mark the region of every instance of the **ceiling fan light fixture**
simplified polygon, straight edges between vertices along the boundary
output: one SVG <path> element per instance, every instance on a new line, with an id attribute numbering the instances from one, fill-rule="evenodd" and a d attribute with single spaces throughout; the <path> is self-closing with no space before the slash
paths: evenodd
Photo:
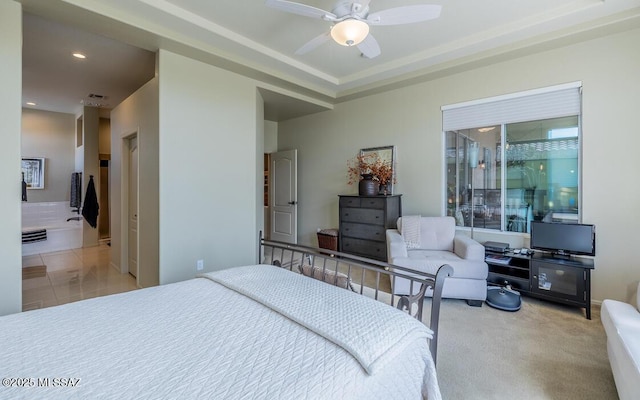
<path id="1" fill-rule="evenodd" d="M 347 19 L 340 22 L 333 26 L 330 33 L 332 38 L 339 44 L 345 46 L 352 46 L 357 45 L 363 41 L 367 36 L 369 32 L 369 26 L 366 22 L 355 19 Z"/>

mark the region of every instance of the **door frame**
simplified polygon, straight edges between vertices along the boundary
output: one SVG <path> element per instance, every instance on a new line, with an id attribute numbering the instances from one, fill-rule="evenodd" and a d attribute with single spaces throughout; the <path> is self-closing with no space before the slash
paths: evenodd
<path id="1" fill-rule="evenodd" d="M 121 177 L 120 183 L 121 189 L 121 198 L 120 233 L 121 237 L 120 242 L 121 253 L 120 256 L 121 264 L 120 272 L 123 274 L 129 274 L 129 183 L 130 161 L 129 156 L 131 139 L 137 138 L 138 155 L 140 152 L 140 143 L 138 130 L 121 136 L 121 169 L 120 173 Z M 138 238 L 137 242 L 138 266 L 140 265 L 139 239 L 140 235 L 140 227 L 138 224 Z M 138 267 L 138 273 L 136 277 L 136 285 L 140 286 L 140 268 Z M 139 188 L 139 173 L 140 169 L 138 167 L 138 190 Z"/>
<path id="2" fill-rule="evenodd" d="M 297 244 L 297 214 L 298 206 L 297 183 L 297 149 L 281 151 L 270 153 L 269 182 L 269 217 L 270 221 L 269 225 L 269 238 L 272 240 L 278 240 L 288 242 L 293 244 Z M 277 171 L 276 164 L 280 155 L 289 155 L 292 161 L 292 170 L 288 180 L 290 188 L 290 195 L 288 199 L 288 209 L 291 209 L 292 218 L 291 227 L 292 234 L 289 240 L 278 236 L 274 229 L 276 228 L 275 215 L 277 211 L 275 202 L 277 198 L 275 191 L 278 180 L 275 176 Z"/>

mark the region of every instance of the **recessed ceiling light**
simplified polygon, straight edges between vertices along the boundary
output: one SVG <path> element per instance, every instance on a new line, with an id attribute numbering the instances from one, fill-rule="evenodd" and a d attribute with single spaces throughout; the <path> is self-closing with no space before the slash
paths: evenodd
<path id="1" fill-rule="evenodd" d="M 74 53 L 72 55 L 77 58 L 81 59 L 85 59 L 87 57 L 83 54 L 78 52 Z"/>
<path id="2" fill-rule="evenodd" d="M 37 104 L 33 102 L 26 102 L 26 105 L 33 106 L 34 106 Z"/>

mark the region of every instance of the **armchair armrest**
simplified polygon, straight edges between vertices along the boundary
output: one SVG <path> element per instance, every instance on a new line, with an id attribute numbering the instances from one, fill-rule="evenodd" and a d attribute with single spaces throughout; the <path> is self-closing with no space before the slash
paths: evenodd
<path id="1" fill-rule="evenodd" d="M 392 263 L 392 258 L 407 257 L 407 250 L 405 242 L 400 233 L 397 229 L 390 229 L 386 231 L 387 253 L 389 263 Z"/>
<path id="2" fill-rule="evenodd" d="M 470 260 L 484 261 L 485 257 L 485 247 L 473 239 L 465 235 L 460 234 L 456 234 L 454 238 L 454 253 L 463 259 Z"/>

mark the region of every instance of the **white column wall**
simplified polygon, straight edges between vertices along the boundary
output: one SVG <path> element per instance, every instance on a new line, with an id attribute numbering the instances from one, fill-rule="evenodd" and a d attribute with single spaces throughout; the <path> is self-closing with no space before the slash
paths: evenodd
<path id="1" fill-rule="evenodd" d="M 111 111 L 111 173 L 110 190 L 111 206 L 110 215 L 111 243 L 111 259 L 115 267 L 123 272 L 128 272 L 127 264 L 128 222 L 128 192 L 127 179 L 128 150 L 126 142 L 131 135 L 137 134 L 138 146 L 139 187 L 138 194 L 139 209 L 138 214 L 138 271 L 137 284 L 142 287 L 159 285 L 159 174 L 159 131 L 158 78 L 156 77 L 144 85 Z"/>
<path id="2" fill-rule="evenodd" d="M 99 109 L 94 107 L 83 106 L 83 144 L 82 149 L 83 153 L 82 178 L 82 197 L 83 205 L 87 195 L 87 186 L 90 180 L 90 176 L 93 176 L 95 190 L 97 198 L 100 199 L 100 178 L 99 155 Z M 98 228 L 94 228 L 89 225 L 85 219 L 83 219 L 83 247 L 98 246 L 99 233 Z M 100 204 L 100 208 L 107 207 L 107 204 Z"/>
<path id="3" fill-rule="evenodd" d="M 21 147 L 22 55 L 22 16 L 21 5 L 13 1 L 1 1 L 0 6 L 0 64 L 0 85 L 2 92 L 0 99 L 0 109 L 2 113 L 0 120 L 0 139 L 3 143 L 0 147 L 0 180 L 3 186 L 0 193 L 0 250 L 0 316 L 18 312 L 22 310 L 21 235 L 21 165 L 20 161 Z"/>
<path id="4" fill-rule="evenodd" d="M 256 83 L 239 75 L 160 49 L 159 59 L 160 151 L 159 157 L 160 195 L 160 285 L 195 277 L 197 260 L 204 259 L 204 272 L 239 265 L 255 263 L 258 226 L 256 204 L 258 186 L 256 182 L 258 134 L 263 130 L 257 126 L 256 95 Z"/>

